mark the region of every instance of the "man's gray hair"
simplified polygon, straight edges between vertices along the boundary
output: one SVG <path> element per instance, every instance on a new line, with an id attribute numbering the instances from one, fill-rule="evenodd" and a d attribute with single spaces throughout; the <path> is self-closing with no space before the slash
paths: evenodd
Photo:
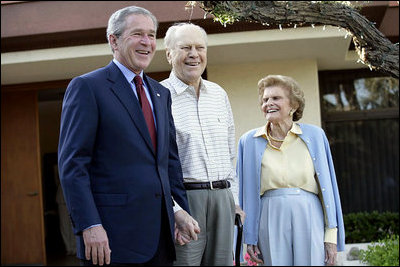
<path id="1" fill-rule="evenodd" d="M 106 33 L 106 37 L 109 44 L 109 36 L 112 34 L 119 38 L 125 30 L 126 26 L 126 17 L 133 14 L 138 15 L 142 15 L 147 16 L 151 18 L 155 27 L 155 31 L 157 32 L 158 24 L 158 22 L 155 16 L 149 11 L 148 10 L 141 7 L 133 6 L 129 6 L 116 11 L 110 16 Z"/>
<path id="2" fill-rule="evenodd" d="M 206 44 L 207 46 L 208 41 L 207 34 L 205 30 L 201 27 L 197 25 L 190 23 L 177 23 L 168 28 L 164 40 L 164 44 L 166 49 L 173 49 L 176 41 L 175 34 L 178 29 L 182 27 L 191 27 L 200 31 L 203 37 Z"/>

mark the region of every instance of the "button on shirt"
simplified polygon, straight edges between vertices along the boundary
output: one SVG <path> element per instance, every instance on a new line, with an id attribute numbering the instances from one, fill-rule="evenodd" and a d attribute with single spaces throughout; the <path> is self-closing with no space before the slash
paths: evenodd
<path id="1" fill-rule="evenodd" d="M 171 91 L 172 103 L 172 112 L 176 129 L 176 136 L 180 160 L 181 160 L 184 182 L 206 182 L 227 179 L 231 182 L 231 190 L 235 200 L 235 204 L 239 205 L 238 196 L 238 187 L 235 169 L 234 170 L 235 147 L 235 130 L 233 116 L 229 100 L 227 95 L 223 88 L 216 84 L 201 78 L 200 88 L 200 92 L 198 100 L 194 87 L 186 84 L 179 80 L 172 71 L 168 79 L 160 82 Z"/>
<path id="2" fill-rule="evenodd" d="M 318 195 L 318 185 L 315 176 L 313 161 L 306 145 L 298 135 L 303 133 L 302 132 L 298 124 L 293 123 L 293 125 L 279 148 L 274 147 L 269 144 L 267 146 L 262 159 L 261 174 L 261 182 L 260 195 L 264 194 L 265 191 L 273 189 L 284 188 L 299 188 Z M 337 228 L 325 228 L 325 242 L 336 243 L 337 239 Z M 267 126 L 259 129 L 254 136 L 262 136 L 268 140 L 266 129 L 267 129 Z"/>

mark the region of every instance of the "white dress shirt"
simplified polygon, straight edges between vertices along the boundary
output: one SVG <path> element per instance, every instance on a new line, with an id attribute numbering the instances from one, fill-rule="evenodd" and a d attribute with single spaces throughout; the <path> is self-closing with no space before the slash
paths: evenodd
<path id="1" fill-rule="evenodd" d="M 216 84 L 207 80 L 201 79 L 199 99 L 197 96 L 194 87 L 186 84 L 179 80 L 172 71 L 168 79 L 160 82 L 171 91 L 172 103 L 172 112 L 176 129 L 176 136 L 180 160 L 181 160 L 184 182 L 207 182 L 228 179 L 231 185 L 230 189 L 234 197 L 235 205 L 239 205 L 238 196 L 238 184 L 234 166 L 235 150 L 235 130 L 233 116 L 228 96 L 223 88 Z"/>

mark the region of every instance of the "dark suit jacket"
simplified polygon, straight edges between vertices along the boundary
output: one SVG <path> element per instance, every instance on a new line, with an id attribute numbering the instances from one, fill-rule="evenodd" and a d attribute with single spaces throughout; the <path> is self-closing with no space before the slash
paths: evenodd
<path id="1" fill-rule="evenodd" d="M 171 111 L 170 91 L 154 80 L 144 75 L 144 79 L 149 88 L 155 112 L 157 135 L 157 153 L 155 154 L 140 105 L 129 84 L 117 66 L 112 61 L 108 66 L 75 78 L 70 82 L 64 97 L 61 119 L 59 147 L 59 173 L 66 201 L 74 227 L 74 231 L 78 236 L 78 257 L 83 259 L 85 255 L 82 235 L 82 231 L 91 225 L 102 224 L 108 234 L 112 262 L 129 263 L 145 262 L 151 259 L 157 248 L 160 230 L 162 197 L 166 206 L 171 236 L 173 241 L 174 221 L 172 195 L 179 205 L 189 212 L 175 137 L 175 129 Z"/>

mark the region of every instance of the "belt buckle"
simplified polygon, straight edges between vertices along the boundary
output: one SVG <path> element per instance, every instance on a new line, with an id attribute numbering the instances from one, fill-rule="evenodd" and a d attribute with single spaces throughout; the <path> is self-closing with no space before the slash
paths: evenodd
<path id="1" fill-rule="evenodd" d="M 215 190 L 215 188 L 213 186 L 212 181 L 209 181 L 210 185 L 210 190 Z"/>
<path id="2" fill-rule="evenodd" d="M 227 179 L 225 181 L 224 179 L 225 182 L 225 186 L 227 187 L 224 187 L 228 189 L 229 188 L 229 184 Z"/>

